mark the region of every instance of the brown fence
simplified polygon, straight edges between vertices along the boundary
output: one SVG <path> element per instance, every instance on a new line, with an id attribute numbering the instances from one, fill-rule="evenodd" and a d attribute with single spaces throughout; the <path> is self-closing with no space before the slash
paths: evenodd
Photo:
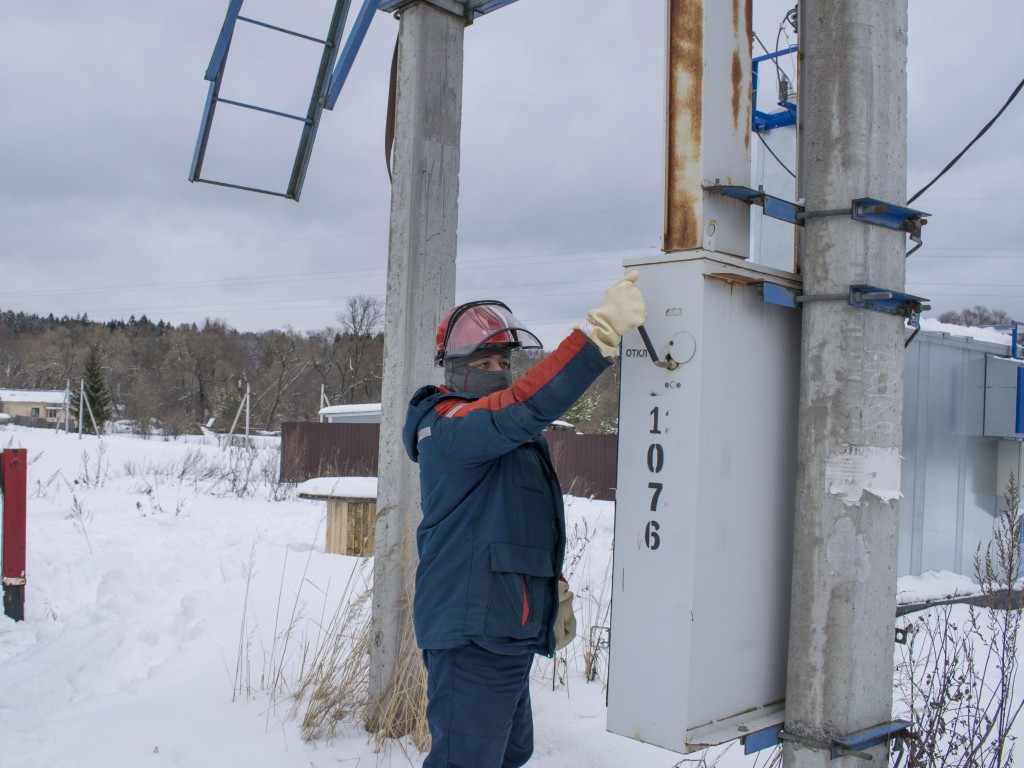
<path id="1" fill-rule="evenodd" d="M 376 476 L 378 463 L 379 424 L 348 424 L 305 422 L 286 422 L 282 424 L 281 482 L 301 482 L 314 477 L 339 476 Z M 545 433 L 563 492 L 579 496 L 608 500 L 614 500 L 617 437 L 613 435 L 579 435 L 569 431 L 550 430 Z"/>
<path id="2" fill-rule="evenodd" d="M 343 477 L 376 476 L 378 463 L 379 424 L 342 424 L 311 422 L 283 422 L 281 436 L 281 481 L 294 483 L 317 477 Z"/>
<path id="3" fill-rule="evenodd" d="M 615 496 L 617 440 L 617 435 L 581 435 L 571 431 L 548 430 L 545 434 L 563 493 L 605 500 L 614 500 Z"/>

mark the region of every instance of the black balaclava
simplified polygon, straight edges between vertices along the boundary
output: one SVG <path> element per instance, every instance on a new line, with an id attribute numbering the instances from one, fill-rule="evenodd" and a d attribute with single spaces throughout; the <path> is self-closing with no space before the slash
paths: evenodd
<path id="1" fill-rule="evenodd" d="M 445 384 L 450 390 L 483 396 L 508 388 L 514 382 L 511 369 L 500 371 L 484 371 L 469 365 L 473 361 L 499 353 L 509 356 L 509 351 L 505 349 L 501 350 L 489 349 L 485 347 L 468 356 L 448 358 L 444 362 L 444 376 Z"/>

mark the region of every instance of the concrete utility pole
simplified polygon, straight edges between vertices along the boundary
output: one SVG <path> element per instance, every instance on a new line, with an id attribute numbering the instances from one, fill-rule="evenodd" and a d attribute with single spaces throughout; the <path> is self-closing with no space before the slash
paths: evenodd
<path id="1" fill-rule="evenodd" d="M 784 763 L 789 768 L 862 765 L 850 755 L 833 761 L 828 747 L 833 740 L 891 720 L 901 434 L 904 325 L 902 318 L 857 308 L 828 296 L 847 296 L 853 283 L 902 292 L 905 278 L 905 233 L 853 221 L 849 215 L 813 215 L 850 206 L 852 199 L 866 196 L 902 205 L 906 198 L 906 89 L 907 0 L 802 0 L 800 4 L 800 174 L 807 216 L 800 246 L 804 285 L 798 476 L 785 732 Z M 877 766 L 886 764 L 885 744 L 867 750 Z"/>
<path id="2" fill-rule="evenodd" d="M 406 456 L 400 439 L 407 404 L 416 387 L 439 379 L 433 363 L 436 324 L 454 300 L 465 10 L 463 4 L 449 0 L 423 0 L 402 8 L 400 21 L 390 241 L 387 285 L 377 518 L 375 548 L 370 693 L 375 708 L 367 726 L 385 737 L 405 735 L 419 716 L 415 694 L 422 668 L 413 637 L 411 603 L 416 554 L 414 532 L 420 518 L 418 469 Z"/>

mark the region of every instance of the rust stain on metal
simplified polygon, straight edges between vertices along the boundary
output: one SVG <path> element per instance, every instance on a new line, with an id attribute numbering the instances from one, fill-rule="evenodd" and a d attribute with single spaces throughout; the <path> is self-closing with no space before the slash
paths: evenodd
<path id="1" fill-rule="evenodd" d="M 733 0 L 733 28 L 735 47 L 731 61 L 732 111 L 734 130 L 739 131 L 742 125 L 749 122 L 744 95 L 747 102 L 752 101 L 752 83 L 749 73 L 744 66 L 745 54 L 749 56 L 752 37 L 752 0 Z M 743 131 L 745 147 L 749 151 L 750 131 Z M 741 2 L 743 5 L 741 15 Z"/>
<path id="2" fill-rule="evenodd" d="M 731 67 L 732 97 L 732 109 L 734 125 L 734 129 L 738 131 L 740 124 L 741 98 L 744 82 L 742 65 L 738 49 L 733 52 Z"/>
<path id="3" fill-rule="evenodd" d="M 752 57 L 751 50 L 753 39 L 752 5 L 754 0 L 745 0 L 745 21 L 744 36 L 742 40 L 747 55 L 748 67 L 753 65 L 749 63 Z M 746 73 L 747 90 L 748 88 L 747 106 L 744 112 L 744 121 L 748 127 L 752 119 L 753 96 L 752 69 Z M 751 131 L 748 129 L 743 131 L 745 148 L 749 155 L 751 136 Z"/>
<path id="4" fill-rule="evenodd" d="M 731 91 L 732 97 L 731 101 L 734 129 L 738 130 L 741 104 L 741 97 L 743 82 L 742 64 L 740 58 L 739 49 L 741 39 L 740 20 L 740 0 L 733 0 L 732 4 L 733 26 L 733 38 L 736 44 L 731 59 Z"/>
<path id="5" fill-rule="evenodd" d="M 704 0 L 670 0 L 669 14 L 668 133 L 666 228 L 663 247 L 666 252 L 699 247 L 701 243 L 700 203 L 703 197 L 701 171 L 703 51 Z"/>

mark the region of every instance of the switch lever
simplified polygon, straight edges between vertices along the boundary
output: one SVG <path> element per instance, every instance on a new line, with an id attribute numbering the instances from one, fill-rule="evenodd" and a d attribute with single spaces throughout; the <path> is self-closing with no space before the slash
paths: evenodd
<path id="1" fill-rule="evenodd" d="M 666 354 L 666 359 L 663 361 L 659 360 L 657 353 L 646 329 L 644 325 L 640 325 L 637 330 L 639 331 L 650 358 L 655 365 L 670 370 L 674 370 L 678 368 L 680 364 L 672 358 L 670 354 Z"/>

